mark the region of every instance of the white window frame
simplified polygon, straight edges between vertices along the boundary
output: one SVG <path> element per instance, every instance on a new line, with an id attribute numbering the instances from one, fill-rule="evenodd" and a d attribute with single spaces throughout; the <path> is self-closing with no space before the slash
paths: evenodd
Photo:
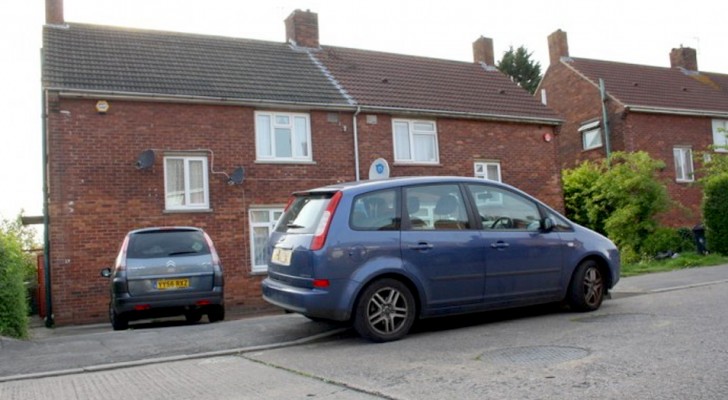
<path id="1" fill-rule="evenodd" d="M 674 147 L 673 152 L 675 169 L 676 181 L 679 182 L 694 182 L 694 168 L 692 150 L 690 147 Z"/>
<path id="2" fill-rule="evenodd" d="M 717 119 L 713 119 L 712 122 L 713 146 L 721 146 L 721 148 L 715 148 L 715 152 L 728 152 L 728 120 Z"/>
<path id="3" fill-rule="evenodd" d="M 484 161 L 480 162 L 474 162 L 474 177 L 498 182 L 502 182 L 501 171 L 501 166 L 499 161 Z M 493 167 L 491 166 L 496 166 L 497 175 L 497 179 L 492 179 L 488 178 L 488 167 Z"/>
<path id="4" fill-rule="evenodd" d="M 284 210 L 282 207 L 256 207 L 249 209 L 248 217 L 249 225 L 250 256 L 251 270 L 254 273 L 263 273 L 267 272 L 267 264 L 256 264 L 256 247 L 255 228 L 268 228 L 268 237 L 272 233 L 277 222 L 283 214 Z M 253 216 L 254 212 L 268 212 L 268 221 L 260 222 L 255 222 Z M 265 246 L 267 242 L 263 244 Z"/>
<path id="5" fill-rule="evenodd" d="M 588 123 L 583 124 L 579 129 L 582 137 L 582 144 L 583 150 L 590 150 L 599 148 L 603 147 L 603 143 L 600 126 L 600 121 L 596 120 Z M 598 144 L 594 139 L 598 138 Z M 593 142 L 595 144 L 589 144 Z"/>
<path id="6" fill-rule="evenodd" d="M 439 164 L 439 148 L 437 130 L 437 126 L 436 121 L 424 120 L 392 119 L 392 135 L 394 155 L 395 162 L 401 163 L 424 164 Z M 417 159 L 415 140 L 418 137 L 424 137 L 432 140 L 433 146 L 433 156 L 430 160 Z M 397 146 L 397 135 L 396 126 L 399 124 L 407 124 L 408 136 L 407 138 L 409 158 L 404 157 L 400 157 Z M 415 128 L 417 124 L 424 124 L 431 125 L 432 130 L 419 130 Z"/>
<path id="7" fill-rule="evenodd" d="M 256 160 L 260 161 L 279 162 L 312 162 L 312 140 L 310 119 L 310 115 L 306 113 L 274 112 L 259 111 L 255 111 L 255 122 Z M 290 129 L 291 135 L 290 139 L 291 157 L 278 156 L 277 153 L 275 132 L 276 128 L 285 129 Z M 305 137 L 305 148 L 301 149 L 295 146 L 295 139 L 300 136 Z M 296 129 L 296 125 L 295 120 L 302 118 L 306 121 L 304 125 L 305 132 Z M 267 132 L 263 130 L 263 126 L 261 124 L 260 117 L 268 117 Z M 289 119 L 287 124 L 278 121 L 279 117 Z"/>
<path id="8" fill-rule="evenodd" d="M 208 160 L 206 156 L 164 156 L 164 178 L 165 210 L 209 210 L 209 190 L 208 167 Z M 169 174 L 167 162 L 171 160 L 183 160 L 184 185 L 183 194 L 183 203 L 178 205 L 170 202 L 170 193 L 168 193 L 169 186 Z M 193 194 L 191 190 L 190 162 L 202 162 L 202 181 L 203 202 L 193 203 L 191 199 Z"/>

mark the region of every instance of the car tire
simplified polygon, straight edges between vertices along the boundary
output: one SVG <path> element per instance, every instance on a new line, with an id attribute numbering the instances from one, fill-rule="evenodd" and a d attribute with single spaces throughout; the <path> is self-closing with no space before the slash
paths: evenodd
<path id="1" fill-rule="evenodd" d="M 110 304 L 109 309 L 109 316 L 112 327 L 114 331 L 124 330 L 128 329 L 128 318 L 122 314 L 117 313 Z"/>
<path id="2" fill-rule="evenodd" d="M 208 319 L 210 323 L 213 323 L 224 320 L 225 316 L 225 310 L 224 306 L 220 305 L 221 306 L 212 306 L 209 310 L 207 314 Z"/>
<path id="3" fill-rule="evenodd" d="M 602 271 L 596 261 L 592 260 L 584 260 L 576 269 L 572 277 L 569 290 L 567 297 L 567 302 L 571 308 L 576 311 L 584 312 L 597 310 L 601 305 L 604 299 L 606 286 Z"/>
<path id="4" fill-rule="evenodd" d="M 414 323 L 416 312 L 416 305 L 411 291 L 406 285 L 397 280 L 388 278 L 375 281 L 365 288 L 356 305 L 354 316 L 354 328 L 360 336 L 374 342 L 385 342 L 399 340 L 407 334 Z"/>
<path id="5" fill-rule="evenodd" d="M 202 312 L 198 310 L 193 310 L 189 311 L 186 311 L 184 315 L 185 317 L 186 322 L 192 324 L 192 323 L 196 323 L 200 321 L 202 317 Z"/>

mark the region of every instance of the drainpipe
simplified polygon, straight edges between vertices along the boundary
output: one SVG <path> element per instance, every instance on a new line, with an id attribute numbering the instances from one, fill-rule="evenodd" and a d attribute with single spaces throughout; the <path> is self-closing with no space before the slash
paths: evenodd
<path id="1" fill-rule="evenodd" d="M 48 136 L 47 128 L 48 110 L 47 89 L 42 90 L 42 161 L 43 219 L 44 232 L 43 245 L 44 264 L 43 269 L 44 276 L 46 308 L 45 327 L 50 328 L 54 326 L 51 292 L 50 250 L 49 229 L 50 222 L 49 218 L 48 169 L 47 140 Z"/>
<path id="2" fill-rule="evenodd" d="M 361 107 L 357 105 L 357 109 L 353 116 L 353 133 L 354 139 L 355 173 L 355 180 L 360 182 L 360 162 L 359 158 L 358 135 L 358 128 L 357 117 L 361 111 Z"/>
<path id="3" fill-rule="evenodd" d="M 604 81 L 601 77 L 599 80 L 599 87 L 601 98 L 602 106 L 603 122 L 605 142 L 606 155 L 607 159 L 607 164 L 609 167 L 611 154 L 610 135 L 609 126 L 608 122 L 607 109 L 606 103 L 608 99 L 606 93 L 605 85 Z"/>

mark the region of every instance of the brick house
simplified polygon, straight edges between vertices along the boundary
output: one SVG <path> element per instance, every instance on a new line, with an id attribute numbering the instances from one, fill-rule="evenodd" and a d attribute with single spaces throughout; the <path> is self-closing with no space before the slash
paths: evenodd
<path id="1" fill-rule="evenodd" d="M 204 228 L 213 238 L 225 270 L 227 310 L 253 313 L 267 307 L 261 299 L 259 285 L 266 272 L 264 244 L 291 191 L 366 178 L 371 163 L 381 157 L 389 162 L 392 176 L 421 175 L 465 175 L 505 181 L 534 194 L 559 210 L 564 208 L 554 139 L 560 118 L 494 68 L 492 40 L 480 37 L 474 44 L 474 63 L 460 62 L 319 45 L 317 14 L 296 10 L 285 20 L 286 43 L 69 23 L 64 21 L 61 0 L 47 0 L 47 19 L 44 28 L 43 59 L 44 133 L 47 145 L 47 246 L 53 316 L 57 325 L 106 321 L 109 283 L 98 275 L 102 267 L 112 265 L 123 235 L 131 229 L 150 226 L 192 225 Z"/>
<path id="2" fill-rule="evenodd" d="M 695 183 L 695 172 L 700 165 L 695 153 L 707 150 L 709 145 L 726 145 L 726 138 L 719 128 L 728 128 L 728 75 L 698 71 L 696 51 L 690 48 L 674 48 L 669 55 L 671 67 L 667 68 L 570 57 L 566 32 L 559 30 L 548 36 L 550 64 L 539 87 L 543 99 L 565 119 L 559 138 L 559 156 L 562 168 L 573 168 L 578 162 L 604 158 L 608 150 L 633 152 L 642 150 L 665 162 L 666 167 L 662 174 L 670 196 L 678 204 L 662 217 L 664 223 L 677 227 L 691 227 L 701 220 L 700 206 L 702 198 L 701 190 Z M 606 124 L 603 115 L 600 78 L 606 91 Z"/>

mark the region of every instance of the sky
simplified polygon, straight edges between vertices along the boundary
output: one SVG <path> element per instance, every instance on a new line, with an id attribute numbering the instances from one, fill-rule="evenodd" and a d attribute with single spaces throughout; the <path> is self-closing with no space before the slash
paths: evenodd
<path id="1" fill-rule="evenodd" d="M 493 38 L 496 62 L 509 47 L 526 46 L 544 73 L 548 65 L 547 36 L 559 28 L 568 34 L 570 56 L 665 67 L 669 67 L 669 53 L 672 48 L 683 46 L 697 49 L 699 70 L 728 74 L 728 2 L 719 0 L 659 1 L 522 0 L 518 1 L 454 0 L 443 1 L 413 0 L 118 0 L 64 0 L 65 21 L 245 38 L 281 42 L 285 40 L 284 19 L 295 9 L 310 10 L 318 14 L 321 44 L 472 62 L 472 42 L 481 36 Z M 45 0 L 1 0 L 0 5 L 0 55 L 0 218 L 13 219 L 23 210 L 24 215 L 42 215 L 42 178 L 40 53 Z"/>

